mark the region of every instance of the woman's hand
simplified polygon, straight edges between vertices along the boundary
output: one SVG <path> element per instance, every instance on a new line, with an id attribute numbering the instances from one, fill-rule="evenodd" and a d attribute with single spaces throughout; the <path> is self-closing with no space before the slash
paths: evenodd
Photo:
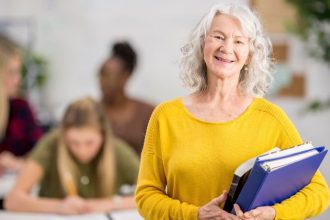
<path id="1" fill-rule="evenodd" d="M 114 206 L 111 200 L 109 199 L 86 199 L 87 203 L 88 211 L 94 213 L 99 213 L 110 212 L 114 210 Z"/>
<path id="2" fill-rule="evenodd" d="M 239 218 L 239 219 L 246 220 L 272 220 L 276 217 L 275 216 L 276 213 L 274 208 L 270 206 L 262 206 L 244 213 L 242 211 L 238 205 L 236 204 L 234 204 L 234 208 L 236 213 Z"/>
<path id="3" fill-rule="evenodd" d="M 233 214 L 227 212 L 220 208 L 220 205 L 226 200 L 227 196 L 227 192 L 224 192 L 223 194 L 216 198 L 215 198 L 210 202 L 203 206 L 199 208 L 198 213 L 198 219 L 201 220 L 207 220 L 212 219 L 212 220 L 216 219 L 223 220 L 233 220 L 240 219 L 236 217 L 238 216 L 232 215 Z"/>
<path id="4" fill-rule="evenodd" d="M 85 213 L 90 212 L 89 207 L 88 209 L 87 201 L 82 198 L 75 196 L 69 196 L 60 202 L 60 204 L 57 208 L 56 213 L 66 215 L 72 215 L 81 214 Z"/>

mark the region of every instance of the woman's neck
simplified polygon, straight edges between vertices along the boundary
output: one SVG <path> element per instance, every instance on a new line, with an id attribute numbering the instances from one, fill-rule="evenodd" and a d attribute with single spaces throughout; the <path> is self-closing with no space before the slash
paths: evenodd
<path id="1" fill-rule="evenodd" d="M 111 108 L 120 108 L 124 106 L 128 103 L 129 99 L 125 94 L 126 93 L 118 93 L 118 94 L 110 98 L 103 97 L 103 103 L 104 103 L 106 107 Z"/>
<path id="2" fill-rule="evenodd" d="M 241 91 L 240 86 L 239 88 L 238 80 L 224 79 L 219 79 L 215 81 L 211 81 L 208 85 L 208 87 L 204 90 L 196 93 L 198 97 L 199 96 L 212 107 L 212 106 L 217 108 L 218 107 L 224 108 L 228 107 L 233 104 L 237 106 L 237 102 L 239 102 L 246 97 Z"/>
<path id="3" fill-rule="evenodd" d="M 194 115 L 199 118 L 207 121 L 218 122 L 224 122 L 229 121 L 237 117 L 243 113 L 251 103 L 253 99 L 253 97 L 244 94 L 241 90 L 237 82 L 235 83 L 231 81 L 216 81 L 218 82 L 209 84 L 207 89 L 193 93 L 184 99 L 184 103 L 187 109 Z"/>

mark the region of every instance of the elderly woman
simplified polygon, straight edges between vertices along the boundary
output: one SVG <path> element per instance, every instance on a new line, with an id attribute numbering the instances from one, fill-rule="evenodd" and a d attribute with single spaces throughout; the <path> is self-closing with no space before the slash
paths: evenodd
<path id="1" fill-rule="evenodd" d="M 230 5 L 215 5 L 203 19 L 192 33 L 189 43 L 183 49 L 182 66 L 182 78 L 186 85 L 195 90 L 192 94 L 160 104 L 153 113 L 149 123 L 141 159 L 136 195 L 137 206 L 142 216 L 148 219 L 291 219 L 302 219 L 317 215 L 328 207 L 329 199 L 329 189 L 319 170 L 307 186 L 290 198 L 273 206 L 264 206 L 243 214 L 236 204 L 235 209 L 238 216 L 228 213 L 222 209 L 230 185 L 235 168 L 248 159 L 267 151 L 276 146 L 283 149 L 303 143 L 300 135 L 285 113 L 277 106 L 262 98 L 269 86 L 271 79 L 270 40 L 264 36 L 260 22 L 247 6 Z"/>

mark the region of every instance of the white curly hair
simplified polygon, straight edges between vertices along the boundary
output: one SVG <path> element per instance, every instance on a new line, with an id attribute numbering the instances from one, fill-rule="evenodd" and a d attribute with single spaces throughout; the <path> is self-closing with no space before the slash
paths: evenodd
<path id="1" fill-rule="evenodd" d="M 255 96 L 262 96 L 267 92 L 272 80 L 272 72 L 273 62 L 271 56 L 272 50 L 272 46 L 269 38 L 264 35 L 262 26 L 256 14 L 250 10 L 247 6 L 229 3 L 231 4 L 217 4 L 213 6 L 207 15 L 205 15 L 191 34 L 188 43 L 181 49 L 182 53 L 180 60 L 180 76 L 185 86 L 196 91 L 201 91 L 207 88 L 207 68 L 204 61 L 203 48 L 204 40 L 207 35 L 214 17 L 219 14 L 226 14 L 237 18 L 240 22 L 244 32 L 250 39 L 249 48 L 249 61 L 247 70 L 242 69 L 240 74 L 239 85 L 244 94 Z"/>

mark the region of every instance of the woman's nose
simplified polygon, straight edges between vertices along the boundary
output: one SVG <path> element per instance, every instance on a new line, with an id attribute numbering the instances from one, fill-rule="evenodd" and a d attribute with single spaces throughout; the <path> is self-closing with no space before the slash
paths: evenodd
<path id="1" fill-rule="evenodd" d="M 226 39 L 221 46 L 220 51 L 225 54 L 231 54 L 233 51 L 233 43 L 231 39 Z"/>

